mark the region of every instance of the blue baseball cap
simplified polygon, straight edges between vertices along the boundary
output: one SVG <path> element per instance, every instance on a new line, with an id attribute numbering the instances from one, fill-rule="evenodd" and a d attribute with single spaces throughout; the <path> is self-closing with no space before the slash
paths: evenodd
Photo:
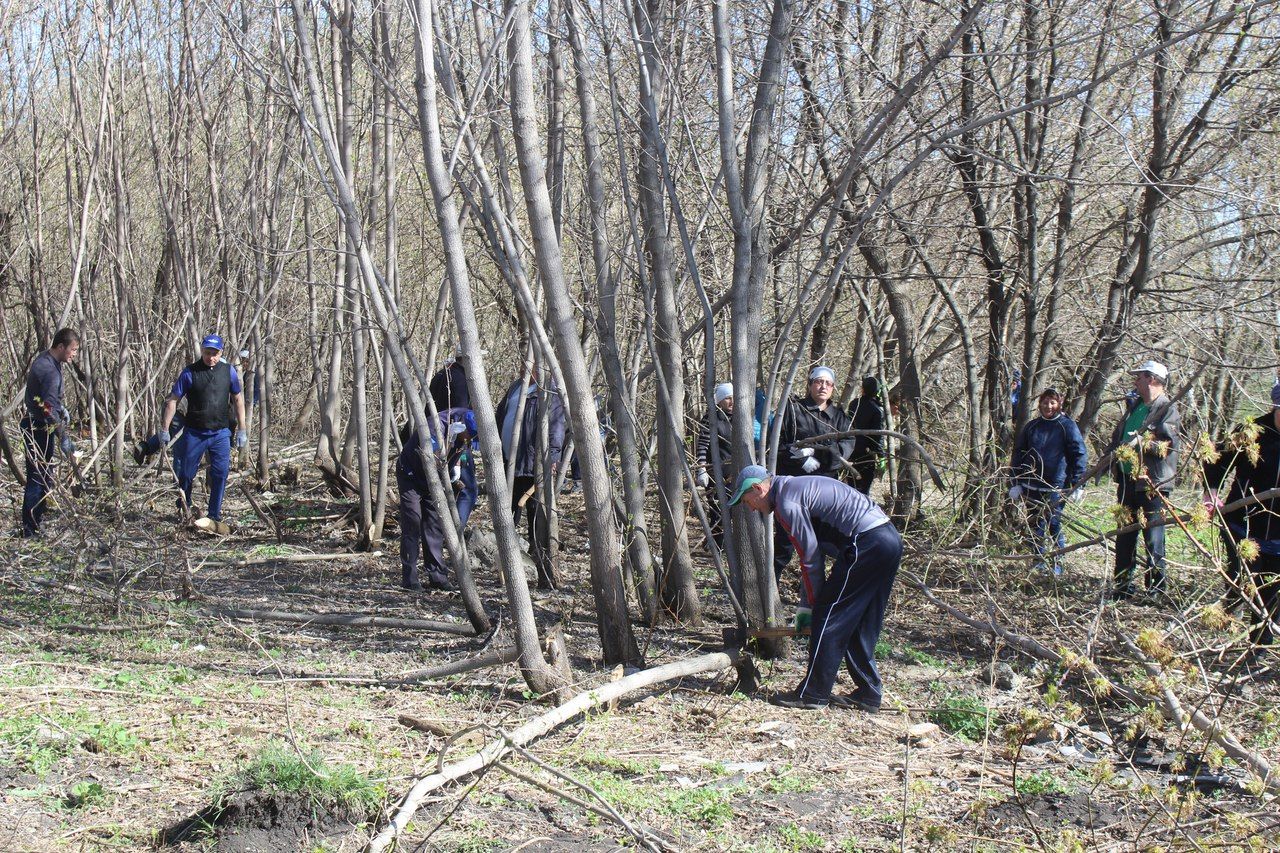
<path id="1" fill-rule="evenodd" d="M 736 479 L 733 496 L 729 502 L 730 506 L 737 505 L 747 491 L 757 484 L 768 480 L 771 476 L 765 467 L 757 465 L 749 465 L 741 469 Z"/>
<path id="2" fill-rule="evenodd" d="M 224 343 L 222 338 L 216 334 L 211 334 L 204 337 L 201 343 L 202 349 L 214 349 L 220 351 L 224 350 Z"/>

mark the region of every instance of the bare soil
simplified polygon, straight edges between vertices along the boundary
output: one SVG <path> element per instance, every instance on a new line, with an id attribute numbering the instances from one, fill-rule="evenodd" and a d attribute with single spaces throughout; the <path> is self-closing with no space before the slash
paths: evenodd
<path id="1" fill-rule="evenodd" d="M 173 521 L 163 485 L 65 502 L 44 541 L 4 540 L 0 549 L 0 850 L 359 850 L 418 776 L 547 710 L 510 665 L 401 689 L 369 682 L 469 655 L 500 639 L 402 630 L 234 621 L 208 614 L 210 606 L 321 613 L 360 613 L 466 622 L 457 595 L 401 592 L 392 530 L 381 555 L 351 555 L 350 532 L 330 526 L 350 506 L 304 478 L 304 486 L 263 497 L 284 524 L 281 544 L 234 488 L 228 492 L 235 535 L 224 539 L 190 532 Z M 607 808 L 675 850 L 1106 849 L 1274 844 L 1280 821 L 1275 804 L 1250 793 L 1251 777 L 1192 733 L 1169 728 L 1150 708 L 1130 707 L 1093 689 L 1087 670 L 1048 666 L 993 641 L 930 605 L 904 575 L 894 594 L 879 654 L 888 693 L 882 713 L 782 710 L 766 703 L 767 692 L 790 688 L 804 671 L 801 646 L 783 660 L 759 662 L 766 686 L 755 696 L 737 692 L 732 672 L 667 684 L 576 720 L 530 746 L 529 754 L 569 778 L 552 777 L 526 756 L 510 762 L 538 786 L 495 768 L 432 799 L 417 815 L 400 849 L 471 851 L 604 851 L 637 846 L 628 830 L 552 793 L 551 787 Z M 1096 547 L 1071 554 L 1063 579 L 1033 575 L 1025 565 L 948 551 L 949 533 L 921 530 L 904 566 L 953 606 L 1039 640 L 1050 648 L 1089 654 L 1109 676 L 1141 688 L 1147 678 L 1115 638 L 1151 629 L 1172 654 L 1167 668 L 1183 701 L 1219 716 L 1241 741 L 1273 762 L 1280 760 L 1275 666 L 1239 663 L 1241 624 L 1201 618 L 1218 591 L 1207 572 L 1175 549 L 1173 605 L 1099 605 L 1107 559 Z M 541 617 L 563 623 L 579 688 L 610 679 L 600 659 L 575 495 L 564 497 L 564 588 L 534 593 Z M 244 770 L 269 748 L 281 746 L 335 768 L 350 767 L 382 791 L 381 805 L 364 814 L 270 787 L 246 789 Z M 703 565 L 704 625 L 638 628 L 647 665 L 658 665 L 719 648 L 730 613 L 712 569 Z M 493 571 L 479 570 L 482 594 L 494 620 L 504 625 L 502 590 Z M 446 737 L 406 727 L 406 716 L 450 733 L 477 727 L 445 749 Z M 348 555 L 330 562 L 289 562 L 280 558 L 303 553 Z M 932 720 L 940 729 L 911 738 L 910 727 Z"/>

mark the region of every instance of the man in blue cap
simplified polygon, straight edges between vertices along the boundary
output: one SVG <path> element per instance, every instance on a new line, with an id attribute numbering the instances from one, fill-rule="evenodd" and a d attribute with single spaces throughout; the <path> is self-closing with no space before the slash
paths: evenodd
<path id="1" fill-rule="evenodd" d="M 26 413 L 20 423 L 26 451 L 26 481 L 22 511 L 22 537 L 34 537 L 40 535 L 40 524 L 47 506 L 47 496 L 55 481 L 55 468 L 58 450 L 70 458 L 76 450 L 67 430 L 71 418 L 64 404 L 62 366 L 74 360 L 78 353 L 81 339 L 75 330 L 66 327 L 56 332 L 50 348 L 36 356 L 28 371 L 24 396 Z"/>
<path id="2" fill-rule="evenodd" d="M 236 422 L 235 445 L 238 449 L 248 445 L 242 384 L 236 370 L 221 359 L 225 343 L 219 335 L 209 334 L 201 341 L 201 358 L 182 369 L 166 400 L 158 438 L 167 446 L 171 440 L 170 429 L 180 399 L 187 399 L 183 443 L 175 450 L 174 465 L 184 502 L 180 503 L 181 512 L 190 507 L 192 486 L 202 460 L 207 456 L 209 462 L 207 480 L 209 495 L 208 518 L 220 523 L 223 498 L 230 467 L 232 405 Z"/>
<path id="3" fill-rule="evenodd" d="M 880 634 L 892 585 L 901 562 L 902 539 L 883 511 L 870 499 L 852 487 L 830 477 L 770 475 L 763 466 L 751 465 L 739 471 L 730 505 L 742 502 L 757 512 L 774 515 L 775 521 L 786 533 L 800 556 L 803 582 L 812 607 L 808 670 L 796 689 L 770 697 L 770 703 L 787 708 L 818 709 L 834 704 L 875 714 L 882 702 L 882 682 L 874 661 L 874 649 Z M 831 692 L 843 659 L 857 688 L 852 694 L 837 696 Z M 823 578 L 824 555 L 835 559 L 829 577 Z"/>

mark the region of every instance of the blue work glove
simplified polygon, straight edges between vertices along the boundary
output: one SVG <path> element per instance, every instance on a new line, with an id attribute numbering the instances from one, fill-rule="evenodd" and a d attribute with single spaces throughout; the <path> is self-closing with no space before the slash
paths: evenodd
<path id="1" fill-rule="evenodd" d="M 162 448 L 168 448 L 172 443 L 172 437 L 169 431 L 163 429 L 156 432 L 154 438 Z"/>
<path id="2" fill-rule="evenodd" d="M 70 457 L 74 455 L 75 451 L 75 447 L 74 443 L 70 437 L 64 436 L 61 440 L 60 447 L 64 455 Z"/>
<path id="3" fill-rule="evenodd" d="M 237 429 L 235 436 L 235 445 L 237 449 L 241 449 L 247 446 L 248 440 L 247 430 L 243 429 Z"/>

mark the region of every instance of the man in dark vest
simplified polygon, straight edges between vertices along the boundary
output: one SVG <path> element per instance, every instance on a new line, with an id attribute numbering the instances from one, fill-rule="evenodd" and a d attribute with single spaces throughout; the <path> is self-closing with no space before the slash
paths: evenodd
<path id="1" fill-rule="evenodd" d="M 192 486 L 203 458 L 207 456 L 209 461 L 207 480 L 209 495 L 208 518 L 220 522 L 223 497 L 230 467 L 232 404 L 236 423 L 235 444 L 238 449 L 248 445 L 242 384 L 236 370 L 222 360 L 223 339 L 214 333 L 203 338 L 201 358 L 183 369 L 166 400 L 158 438 L 166 445 L 170 443 L 170 429 L 179 401 L 185 397 L 187 401 L 184 436 L 181 446 L 175 449 L 174 467 L 185 502 L 180 504 L 180 511 L 190 506 Z"/>
<path id="2" fill-rule="evenodd" d="M 41 353 L 35 358 L 28 371 L 24 399 L 26 413 L 20 424 L 26 450 L 26 481 L 22 512 L 22 536 L 27 537 L 39 536 L 42 517 L 46 509 L 48 492 L 52 490 L 56 475 L 57 450 L 71 458 L 76 450 L 67 430 L 70 416 L 64 404 L 62 366 L 76 359 L 81 339 L 75 330 L 65 328 L 56 332 L 50 349 Z"/>

